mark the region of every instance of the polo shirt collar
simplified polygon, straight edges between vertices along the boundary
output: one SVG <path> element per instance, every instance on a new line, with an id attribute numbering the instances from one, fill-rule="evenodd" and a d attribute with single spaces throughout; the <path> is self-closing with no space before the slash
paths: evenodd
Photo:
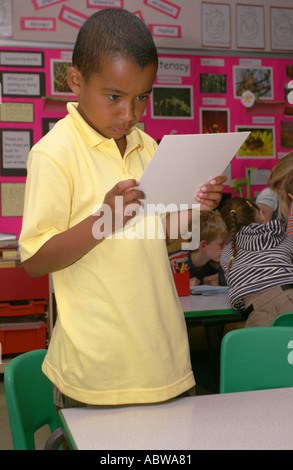
<path id="1" fill-rule="evenodd" d="M 78 103 L 69 102 L 67 105 L 67 110 L 76 127 L 80 132 L 90 147 L 95 147 L 103 143 L 105 143 L 111 140 L 103 136 L 96 131 L 86 122 L 77 109 Z M 143 148 L 144 146 L 143 141 L 137 128 L 133 127 L 126 133 L 127 139 L 127 152 L 136 148 Z"/>

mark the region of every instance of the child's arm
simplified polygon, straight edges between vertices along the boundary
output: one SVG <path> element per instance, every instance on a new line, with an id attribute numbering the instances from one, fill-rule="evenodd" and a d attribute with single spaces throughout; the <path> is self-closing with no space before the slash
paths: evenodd
<path id="1" fill-rule="evenodd" d="M 209 184 L 202 186 L 200 190 L 197 194 L 195 203 L 200 204 L 200 210 L 212 210 L 216 208 L 219 204 L 222 198 L 223 184 L 227 179 L 225 175 L 221 175 L 211 180 Z M 189 231 L 192 223 L 192 212 L 193 211 L 189 210 L 187 223 L 186 227 L 180 227 L 180 223 L 181 219 L 179 213 L 174 214 L 166 216 L 166 240 L 168 245 L 173 242 L 181 235 Z M 171 221 L 171 217 L 175 217 L 173 216 L 178 217 L 178 232 L 175 239 L 172 231 L 172 237 L 170 227 L 173 225 Z"/>
<path id="2" fill-rule="evenodd" d="M 106 194 L 103 205 L 111 209 L 112 220 L 102 228 L 106 231 L 99 234 L 96 232 L 94 237 L 93 230 L 95 222 L 102 217 L 104 217 L 103 206 L 101 206 L 99 215 L 94 215 L 90 216 L 75 226 L 59 234 L 55 235 L 49 240 L 30 258 L 23 262 L 23 266 L 29 275 L 36 277 L 44 275 L 66 267 L 75 262 L 87 253 L 103 240 L 108 235 L 116 229 L 121 227 L 115 227 L 115 196 L 123 196 L 123 215 L 121 221 L 123 226 L 136 214 L 125 215 L 124 211 L 125 207 L 131 204 L 140 204 L 139 199 L 143 198 L 143 193 L 136 188 L 137 184 L 136 180 L 130 179 L 118 183 Z"/>

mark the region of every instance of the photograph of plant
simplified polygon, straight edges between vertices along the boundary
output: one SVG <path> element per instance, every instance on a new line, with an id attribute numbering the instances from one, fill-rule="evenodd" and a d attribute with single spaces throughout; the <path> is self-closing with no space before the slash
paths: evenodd
<path id="1" fill-rule="evenodd" d="M 206 109 L 200 108 L 200 125 L 201 133 L 223 133 L 228 132 L 229 124 L 229 109 L 221 109 L 217 108 L 213 109 L 210 108 Z"/>
<path id="2" fill-rule="evenodd" d="M 274 149 L 275 145 L 274 138 L 274 127 L 266 126 L 262 127 L 254 126 L 256 127 L 251 126 L 247 127 L 243 126 L 236 126 L 236 132 L 250 131 L 251 132 L 249 136 L 238 151 L 237 158 L 275 158 L 275 153 Z"/>
<path id="3" fill-rule="evenodd" d="M 254 93 L 257 99 L 273 99 L 273 72 L 271 67 L 265 67 L 251 68 L 236 66 L 234 66 L 233 70 L 234 74 L 233 78 L 234 82 L 234 98 L 241 98 L 243 92 L 248 90 L 253 93 Z"/>
<path id="4" fill-rule="evenodd" d="M 224 94 L 227 92 L 226 81 L 226 75 L 224 74 L 200 74 L 200 93 Z"/>
<path id="5" fill-rule="evenodd" d="M 293 149 L 293 122 L 291 121 L 281 121 L 280 126 L 280 135 L 281 133 L 280 142 L 280 146 L 283 148 L 289 149 Z"/>
<path id="6" fill-rule="evenodd" d="M 286 67 L 286 74 L 287 78 L 293 78 L 293 64 L 287 64 Z"/>
<path id="7" fill-rule="evenodd" d="M 173 87 L 157 85 L 153 87 L 152 98 L 152 118 L 177 119 L 193 119 L 193 112 L 192 105 L 193 101 L 192 97 L 193 87 L 189 86 L 179 86 Z"/>
<path id="8" fill-rule="evenodd" d="M 73 94 L 67 83 L 67 74 L 68 70 L 71 65 L 71 61 L 57 60 L 51 60 L 51 77 L 52 91 L 52 95 L 62 95 L 67 94 L 73 95 Z"/>

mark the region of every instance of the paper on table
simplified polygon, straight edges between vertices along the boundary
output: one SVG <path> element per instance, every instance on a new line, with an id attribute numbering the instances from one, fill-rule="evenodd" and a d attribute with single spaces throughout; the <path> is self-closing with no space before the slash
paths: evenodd
<path id="1" fill-rule="evenodd" d="M 169 206 L 168 212 L 180 210 L 180 205 L 187 205 L 190 209 L 196 202 L 195 197 L 200 187 L 215 177 L 221 175 L 248 136 L 251 132 L 237 132 L 233 133 L 170 135 L 164 136 L 151 161 L 140 179 L 140 189 L 146 194 L 143 203 L 144 210 L 150 213 L 154 205 L 162 205 L 162 209 L 156 207 L 156 212 L 165 212 L 163 207 Z"/>
<path id="2" fill-rule="evenodd" d="M 193 295 L 208 295 L 223 294 L 227 294 L 228 292 L 228 287 L 226 286 L 213 286 L 205 285 L 202 285 L 198 286 L 190 286 L 190 293 Z"/>

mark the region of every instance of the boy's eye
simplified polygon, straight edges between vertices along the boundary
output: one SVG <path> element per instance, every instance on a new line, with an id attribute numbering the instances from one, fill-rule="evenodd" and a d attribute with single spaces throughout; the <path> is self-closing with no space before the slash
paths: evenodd
<path id="1" fill-rule="evenodd" d="M 148 99 L 148 95 L 141 95 L 137 97 L 138 102 L 139 101 L 143 101 Z"/>
<path id="2" fill-rule="evenodd" d="M 121 97 L 118 95 L 111 94 L 107 96 L 109 97 L 109 99 L 113 101 L 115 101 Z"/>

